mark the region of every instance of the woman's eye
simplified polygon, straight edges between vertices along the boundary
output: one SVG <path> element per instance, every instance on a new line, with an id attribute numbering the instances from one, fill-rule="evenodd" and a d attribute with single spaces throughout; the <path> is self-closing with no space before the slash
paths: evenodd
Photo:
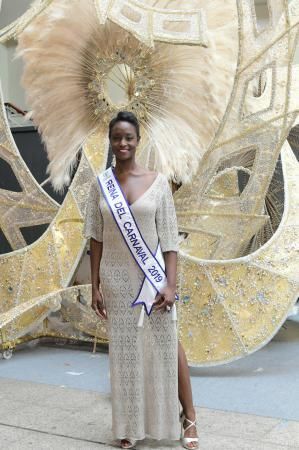
<path id="1" fill-rule="evenodd" d="M 123 138 L 124 137 L 118 136 L 112 136 L 112 141 L 114 142 L 118 142 L 122 140 Z M 133 140 L 134 137 L 132 136 L 126 136 L 124 139 L 127 141 L 129 141 Z"/>

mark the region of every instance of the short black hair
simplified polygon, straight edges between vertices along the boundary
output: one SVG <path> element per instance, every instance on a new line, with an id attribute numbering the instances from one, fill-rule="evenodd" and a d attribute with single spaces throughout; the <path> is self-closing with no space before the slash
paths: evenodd
<path id="1" fill-rule="evenodd" d="M 134 126 L 136 130 L 137 137 L 139 140 L 140 136 L 140 128 L 138 120 L 134 113 L 127 111 L 120 111 L 115 118 L 112 119 L 109 124 L 109 139 L 110 139 L 113 126 L 118 122 L 123 121 L 128 122 Z"/>

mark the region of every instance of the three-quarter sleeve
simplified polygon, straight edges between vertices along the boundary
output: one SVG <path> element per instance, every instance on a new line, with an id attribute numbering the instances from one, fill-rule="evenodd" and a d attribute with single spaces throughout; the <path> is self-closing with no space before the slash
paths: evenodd
<path id="1" fill-rule="evenodd" d="M 167 178 L 163 175 L 162 184 L 161 195 L 160 200 L 156 212 L 156 221 L 157 231 L 161 247 L 162 252 L 173 251 L 177 252 L 179 248 L 178 241 L 178 230 L 177 221 L 174 203 L 172 193 L 168 183 Z"/>
<path id="2" fill-rule="evenodd" d="M 99 242 L 103 242 L 103 219 L 102 214 L 100 208 L 100 193 L 98 185 L 96 180 L 94 180 L 91 185 L 87 202 L 85 214 L 85 220 L 83 230 L 83 234 L 86 239 L 91 237 Z"/>

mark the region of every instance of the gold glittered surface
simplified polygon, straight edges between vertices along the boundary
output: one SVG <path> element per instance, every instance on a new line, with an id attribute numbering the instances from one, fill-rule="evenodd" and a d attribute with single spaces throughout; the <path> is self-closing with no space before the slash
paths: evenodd
<path id="1" fill-rule="evenodd" d="M 21 282 L 22 270 L 26 254 L 27 253 L 24 252 L 15 254 L 13 258 L 9 258 L 2 256 L 0 258 L 0 266 L 1 280 L 0 287 L 1 309 L 1 313 L 8 311 L 18 304 L 17 300 L 16 300 Z"/>
<path id="2" fill-rule="evenodd" d="M 75 263 L 82 247 L 81 235 L 83 219 L 79 209 L 73 197 L 72 192 L 68 192 L 64 201 L 65 205 L 58 213 L 55 219 L 55 223 L 52 228 L 53 243 L 52 248 L 55 249 L 55 255 L 60 272 L 62 285 L 66 285 L 68 282 L 69 275 L 75 267 Z"/>
<path id="3" fill-rule="evenodd" d="M 5 112 L 1 89 L 0 86 L 0 157 L 9 164 L 21 188 L 20 192 L 11 191 L 4 189 L 0 189 L 0 228 L 14 251 L 27 245 L 23 236 L 20 230 L 21 227 L 50 223 L 58 210 L 59 206 L 39 185 L 31 173 L 20 155 L 10 131 Z"/>
<path id="4" fill-rule="evenodd" d="M 191 257 L 181 250 L 179 261 L 179 293 L 181 301 L 179 308 L 179 333 L 190 364 L 200 366 L 220 364 L 245 356 L 257 350 L 270 340 L 284 322 L 290 309 L 298 297 L 299 289 L 298 271 L 299 255 L 299 221 L 298 212 L 299 192 L 298 188 L 299 178 L 299 165 L 290 147 L 286 143 L 282 152 L 282 160 L 285 185 L 285 206 L 283 218 L 277 231 L 267 243 L 255 252 L 241 258 L 223 261 L 207 260 Z"/>
<path id="5" fill-rule="evenodd" d="M 34 297 L 38 297 L 59 288 L 60 281 L 59 270 L 56 259 L 53 238 L 49 229 L 43 237 L 30 246 L 26 247 L 22 269 L 20 282 L 18 288 L 18 292 L 16 300 L 19 302 L 23 302 Z M 12 272 L 11 277 L 14 276 Z M 12 256 L 14 254 L 8 254 Z"/>
<path id="6" fill-rule="evenodd" d="M 1 315 L 0 320 L 2 339 L 5 335 L 5 342 L 13 341 L 31 331 L 51 313 L 60 309 L 60 300 L 51 293 L 49 296 L 45 296 L 37 299 L 35 298 L 28 301 L 29 302 L 22 303 L 9 311 Z"/>
<path id="7" fill-rule="evenodd" d="M 280 328 L 299 294 L 298 265 L 299 221 L 298 164 L 285 141 L 298 113 L 298 99 L 291 95 L 294 77 L 292 64 L 294 52 L 298 39 L 298 0 L 294 1 L 288 6 L 284 0 L 269 0 L 270 24 L 262 33 L 257 28 L 253 2 L 236 0 L 239 25 L 239 51 L 233 87 L 223 119 L 200 164 L 192 183 L 183 185 L 174 195 L 180 230 L 186 237 L 180 245 L 178 283 L 180 299 L 179 310 L 179 334 L 191 365 L 205 366 L 225 363 L 245 356 L 264 346 Z M 21 250 L 0 256 L 1 277 L 0 328 L 3 348 L 29 338 L 48 336 L 87 340 L 92 340 L 94 335 L 101 342 L 108 342 L 105 324 L 97 320 L 90 307 L 90 286 L 69 287 L 86 245 L 81 232 L 90 180 L 97 172 L 105 168 L 108 148 L 106 132 L 91 136 L 83 152 L 79 167 L 64 202 L 57 213 L 53 202 L 48 211 L 52 216 L 52 221 L 46 233 L 32 245 L 22 248 L 21 242 L 13 247 Z M 257 250 L 242 257 L 252 238 L 269 220 L 264 208 L 264 202 L 278 156 L 283 145 L 282 160 L 285 188 L 284 213 L 281 223 L 272 238 Z M 153 8 L 132 0 L 122 1 L 95 0 L 100 21 L 114 20 L 149 46 L 159 38 L 154 34 L 155 22 L 150 30 L 134 28 L 125 17 L 126 6 L 141 14 L 142 20 L 146 20 L 150 13 L 153 18 Z M 0 147 L 9 161 L 13 161 L 13 154 L 7 144 L 7 128 L 3 110 L 0 115 Z M 28 216 L 37 222 L 38 213 L 33 195 Z M 239 171 L 249 176 L 246 185 L 241 191 L 238 180 Z M 7 236 L 13 235 L 13 225 L 2 226 Z M 8 194 L 6 209 L 17 200 Z M 115 17 L 122 5 L 122 14 Z M 5 209 L 0 220 L 4 223 Z M 43 190 L 39 188 L 42 199 Z"/>
<path id="8" fill-rule="evenodd" d="M 91 285 L 79 285 L 65 290 L 61 293 L 62 301 L 61 311 L 63 318 L 72 324 L 75 329 L 96 337 L 104 342 L 107 342 L 108 338 L 106 326 L 106 321 L 99 318 L 91 308 Z"/>
<path id="9" fill-rule="evenodd" d="M 292 66 L 294 53 L 298 40 L 298 16 L 290 18 L 288 6 L 283 0 L 268 2 L 272 18 L 265 32 L 257 34 L 253 3 L 246 0 L 238 1 L 239 31 L 239 54 L 234 85 L 228 106 L 221 125 L 213 142 L 208 149 L 191 184 L 184 185 L 174 194 L 180 230 L 191 228 L 189 239 L 197 232 L 201 235 L 212 233 L 217 236 L 217 244 L 211 252 L 208 248 L 206 255 L 200 247 L 197 257 L 219 259 L 239 257 L 250 244 L 252 238 L 267 222 L 267 216 L 263 211 L 265 198 L 281 148 L 298 114 L 298 100 L 290 103 L 290 94 L 292 90 L 293 73 L 296 68 Z M 237 173 L 235 166 L 248 173 L 249 178 L 243 191 L 238 195 L 233 191 L 230 196 L 224 181 L 229 171 Z M 261 96 L 255 96 L 249 88 L 251 81 L 260 82 L 261 73 L 265 75 L 266 86 Z M 254 155 L 248 165 L 244 166 L 243 161 L 250 152 Z M 221 179 L 223 194 L 219 196 L 219 183 Z M 191 254 L 196 256 L 194 246 Z M 260 216 L 264 213 L 264 222 Z M 235 219 L 228 220 L 229 215 Z"/>
<path id="10" fill-rule="evenodd" d="M 0 344 L 4 348 L 8 348 L 18 343 L 39 337 L 46 336 L 57 337 L 67 339 L 89 341 L 91 342 L 95 340 L 100 343 L 107 343 L 107 334 L 105 322 L 97 317 L 95 313 L 90 307 L 91 299 L 91 285 L 82 285 L 59 290 L 37 298 L 32 299 L 19 305 L 0 315 Z"/>
<path id="11" fill-rule="evenodd" d="M 63 323 L 65 315 L 72 314 L 72 309 L 64 309 L 64 316 L 59 319 L 51 319 L 48 326 L 44 326 L 38 331 L 38 325 L 55 310 L 60 309 L 62 300 L 61 289 L 67 287 L 73 277 L 79 263 L 86 244 L 82 234 L 84 213 L 91 180 L 94 175 L 90 164 L 94 164 L 99 170 L 104 169 L 106 162 L 106 155 L 102 146 L 91 152 L 89 146 L 94 146 L 94 140 L 86 143 L 86 154 L 90 154 L 90 163 L 83 154 L 71 187 L 59 210 L 46 231 L 36 242 L 22 249 L 0 256 L 1 277 L 0 290 L 1 295 L 0 310 L 0 330 L 2 334 L 2 347 L 6 348 L 16 342 L 21 342 L 23 336 L 26 341 L 29 330 L 31 338 L 51 335 L 71 339 L 93 340 L 82 333 L 78 333 L 74 319 L 65 326 Z M 85 312 L 84 318 L 80 323 L 80 331 L 85 327 L 85 333 L 94 330 L 94 336 L 105 336 L 101 325 L 93 328 L 91 317 L 93 312 L 89 306 L 89 312 Z M 95 138 L 101 142 L 105 139 L 103 135 L 99 135 Z M 32 213 L 32 221 L 34 224 L 34 213 Z M 97 317 L 92 317 L 94 323 Z M 44 190 L 40 189 L 41 196 Z"/>
<path id="12" fill-rule="evenodd" d="M 88 162 L 97 175 L 102 168 L 107 159 L 108 155 L 109 142 L 107 134 L 105 129 L 105 132 L 94 133 L 94 134 L 90 136 L 88 143 L 84 149 L 84 154 L 86 157 Z M 73 191 L 73 184 L 71 187 Z"/>

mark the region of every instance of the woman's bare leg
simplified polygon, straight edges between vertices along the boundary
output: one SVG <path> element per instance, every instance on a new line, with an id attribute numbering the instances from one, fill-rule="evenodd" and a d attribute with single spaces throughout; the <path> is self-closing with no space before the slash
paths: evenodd
<path id="1" fill-rule="evenodd" d="M 189 420 L 194 421 L 196 417 L 193 403 L 192 394 L 191 384 L 189 370 L 187 360 L 184 349 L 179 341 L 178 348 L 178 379 L 179 391 L 178 393 L 180 402 L 183 408 L 184 414 Z M 185 433 L 185 437 L 197 437 L 196 429 L 194 426 L 189 428 Z M 198 443 L 194 442 L 189 444 L 189 449 L 197 448 Z M 187 422 L 184 425 L 185 428 L 188 424 Z"/>

